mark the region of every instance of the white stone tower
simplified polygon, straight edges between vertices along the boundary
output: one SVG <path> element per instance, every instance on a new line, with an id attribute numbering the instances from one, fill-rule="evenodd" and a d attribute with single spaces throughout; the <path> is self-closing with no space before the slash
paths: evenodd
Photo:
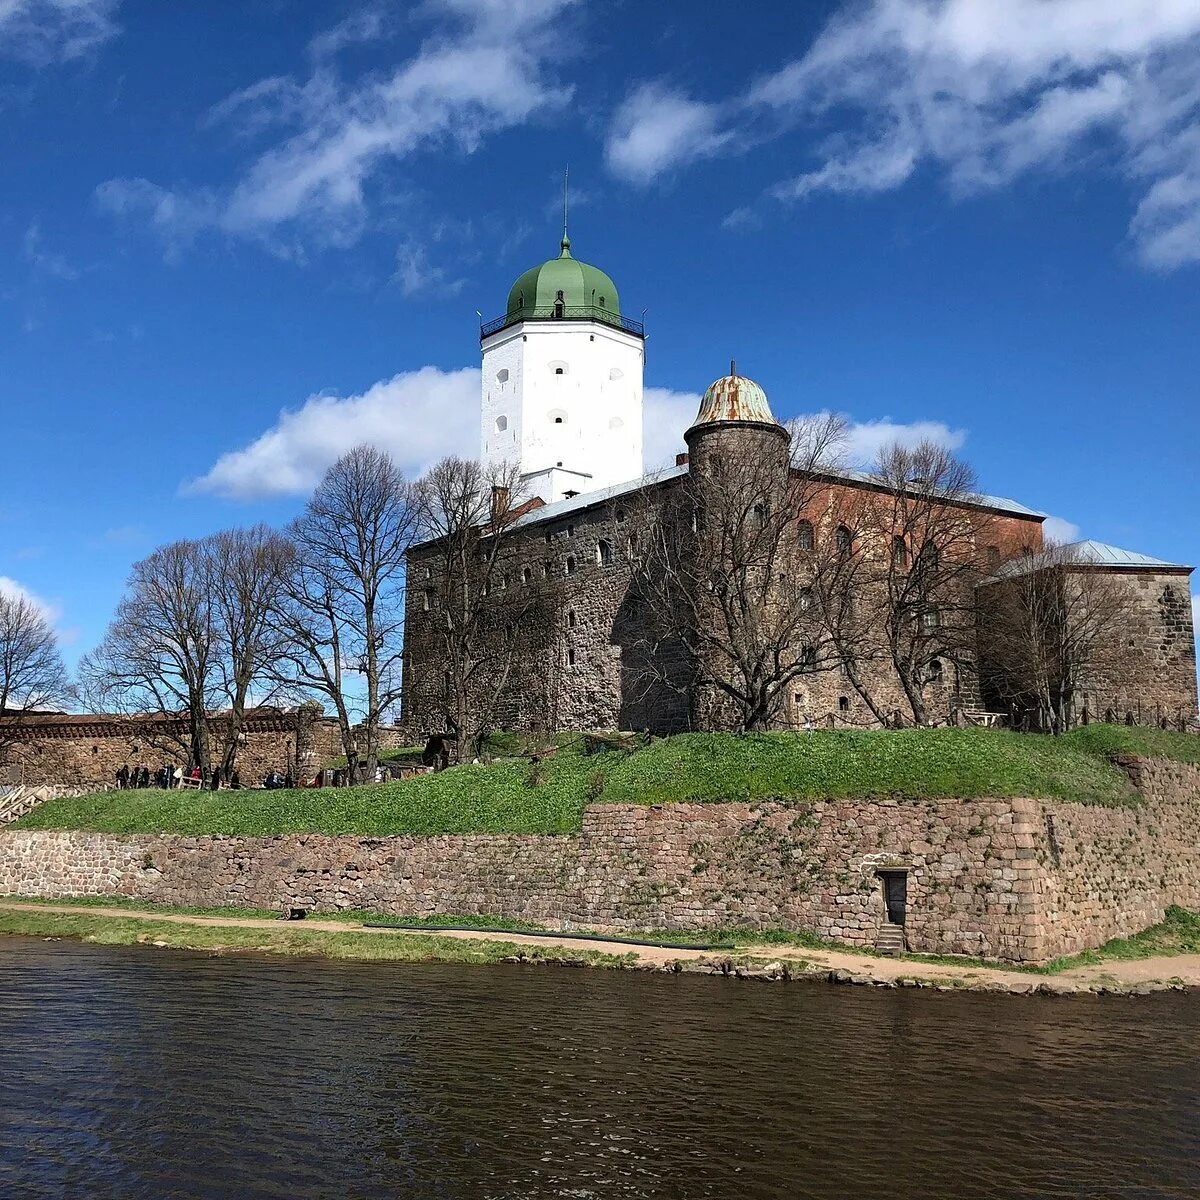
<path id="1" fill-rule="evenodd" d="M 643 474 L 643 394 L 644 332 L 641 324 L 621 316 L 617 287 L 606 273 L 571 256 L 565 220 L 560 255 L 522 274 L 511 289 L 505 315 L 481 326 L 482 380 L 481 462 L 518 461 L 530 493 L 549 503 L 637 478 Z"/>

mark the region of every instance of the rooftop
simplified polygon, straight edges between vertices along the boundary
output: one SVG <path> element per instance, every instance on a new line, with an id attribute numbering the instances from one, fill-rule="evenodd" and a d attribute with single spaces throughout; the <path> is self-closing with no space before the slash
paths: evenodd
<path id="1" fill-rule="evenodd" d="M 1059 562 L 1065 565 L 1089 565 L 1124 570 L 1187 572 L 1193 569 L 1185 564 L 1175 563 L 1089 539 L 1051 548 L 1044 554 L 1011 561 L 996 571 L 996 578 L 1015 577 Z"/>

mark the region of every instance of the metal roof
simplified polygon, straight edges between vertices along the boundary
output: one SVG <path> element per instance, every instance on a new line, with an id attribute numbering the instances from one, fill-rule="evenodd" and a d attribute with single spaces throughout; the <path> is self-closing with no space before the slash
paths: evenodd
<path id="1" fill-rule="evenodd" d="M 1045 554 L 1032 556 L 1027 559 L 1015 559 L 996 570 L 994 578 L 1011 578 L 1051 565 L 1056 558 L 1069 565 L 1083 564 L 1130 570 L 1152 570 L 1191 571 L 1191 567 L 1088 539 L 1049 549 Z"/>
<path id="2" fill-rule="evenodd" d="M 675 479 L 687 474 L 689 468 L 686 464 L 657 470 L 635 479 L 536 508 L 514 522 L 514 527 L 536 524 L 558 518 L 639 490 Z M 1046 514 L 1007 498 L 983 494 L 975 494 L 966 499 L 967 503 L 1025 517 L 1044 519 Z M 864 472 L 859 471 L 830 469 L 820 473 L 833 478 L 880 487 L 879 480 Z M 1144 565 L 1151 565 L 1154 560 L 1148 560 Z"/>
<path id="3" fill-rule="evenodd" d="M 514 522 L 513 529 L 560 518 L 587 508 L 685 475 L 688 471 L 687 464 L 657 470 L 635 479 L 572 497 L 533 509 Z"/>

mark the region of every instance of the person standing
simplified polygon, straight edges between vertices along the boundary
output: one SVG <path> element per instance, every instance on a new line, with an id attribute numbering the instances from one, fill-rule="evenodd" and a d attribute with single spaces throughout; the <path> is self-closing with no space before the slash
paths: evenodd
<path id="1" fill-rule="evenodd" d="M 119 790 L 127 790 L 129 786 L 130 771 L 127 763 L 123 763 L 118 769 L 116 773 L 116 782 Z"/>
<path id="2" fill-rule="evenodd" d="M 212 771 L 210 782 L 210 791 L 215 792 L 220 791 L 221 781 L 221 770 L 219 766 L 215 766 Z"/>

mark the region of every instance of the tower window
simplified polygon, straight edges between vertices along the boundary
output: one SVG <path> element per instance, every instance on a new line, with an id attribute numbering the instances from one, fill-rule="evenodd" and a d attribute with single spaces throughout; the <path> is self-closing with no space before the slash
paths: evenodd
<path id="1" fill-rule="evenodd" d="M 496 418 L 495 425 L 496 432 L 502 432 L 506 431 L 508 426 L 507 418 L 505 415 L 501 415 Z"/>
<path id="2" fill-rule="evenodd" d="M 509 369 L 505 368 L 498 371 L 496 376 L 497 382 L 502 384 L 507 382 L 510 376 Z"/>
<path id="3" fill-rule="evenodd" d="M 575 666 L 575 652 L 574 648 L 567 648 L 567 666 Z"/>
<path id="4" fill-rule="evenodd" d="M 577 616 L 575 610 L 568 610 L 568 628 L 576 628 Z"/>
<path id="5" fill-rule="evenodd" d="M 565 561 L 565 570 L 568 575 L 573 575 L 576 570 L 576 558 L 572 555 L 568 555 Z"/>
<path id="6" fill-rule="evenodd" d="M 565 424 L 567 420 L 567 414 L 564 410 L 556 409 L 546 413 L 550 422 L 557 425 Z"/>
<path id="7" fill-rule="evenodd" d="M 844 713 L 848 713 L 850 709 L 850 701 L 848 696 L 843 695 L 838 697 L 838 704 L 839 712 Z"/>
<path id="8" fill-rule="evenodd" d="M 599 297 L 599 306 L 603 308 L 606 306 L 606 300 L 604 296 Z"/>
<path id="9" fill-rule="evenodd" d="M 944 674 L 943 664 L 940 659 L 934 659 L 930 660 L 927 673 L 929 682 L 936 683 L 942 682 Z"/>
<path id="10" fill-rule="evenodd" d="M 608 425 L 609 429 L 615 431 L 620 430 L 624 425 L 623 419 L 615 416 L 610 419 Z"/>
<path id="11" fill-rule="evenodd" d="M 527 566 L 522 569 L 522 576 L 523 582 L 527 584 L 532 581 L 532 571 L 530 567 Z"/>
<path id="12" fill-rule="evenodd" d="M 814 532 L 812 522 L 803 519 L 798 522 L 798 532 L 797 537 L 799 549 L 803 551 L 812 551 L 814 547 Z"/>
<path id="13" fill-rule="evenodd" d="M 557 367 L 555 370 L 555 374 L 560 376 L 564 374 L 564 369 L 561 367 Z"/>
<path id="14" fill-rule="evenodd" d="M 610 381 L 616 381 L 623 378 L 623 371 L 617 367 L 612 367 L 609 372 L 609 377 Z"/>
<path id="15" fill-rule="evenodd" d="M 1001 552 L 998 546 L 994 545 L 989 545 L 986 549 L 988 567 L 991 569 L 997 568 L 1001 562 Z"/>
<path id="16" fill-rule="evenodd" d="M 841 554 L 847 554 L 851 551 L 853 543 L 853 533 L 846 525 L 839 525 L 836 530 L 835 535 L 835 542 L 837 550 Z"/>
<path id="17" fill-rule="evenodd" d="M 607 566 L 611 564 L 612 556 L 611 544 L 605 540 L 600 540 L 597 545 L 597 559 L 600 566 Z"/>

